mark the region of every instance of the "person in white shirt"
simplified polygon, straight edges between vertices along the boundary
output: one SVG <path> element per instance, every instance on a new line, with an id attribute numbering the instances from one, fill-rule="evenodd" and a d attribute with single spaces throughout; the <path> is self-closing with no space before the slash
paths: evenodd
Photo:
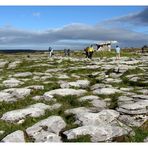
<path id="1" fill-rule="evenodd" d="M 116 52 L 116 60 L 119 60 L 120 58 L 120 50 L 121 50 L 119 46 L 116 46 L 116 50 L 115 48 Z"/>

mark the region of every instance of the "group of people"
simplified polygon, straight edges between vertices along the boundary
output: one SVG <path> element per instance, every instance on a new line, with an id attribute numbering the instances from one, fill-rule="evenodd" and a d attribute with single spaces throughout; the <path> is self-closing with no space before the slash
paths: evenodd
<path id="1" fill-rule="evenodd" d="M 87 47 L 84 49 L 86 57 L 87 58 L 92 59 L 93 54 L 94 52 L 93 45 L 92 45 L 88 47 Z M 117 45 L 115 49 L 116 53 L 116 60 L 119 60 L 120 58 L 120 50 L 121 50 L 119 46 Z"/>
<path id="2" fill-rule="evenodd" d="M 70 56 L 70 49 L 64 49 L 64 56 Z"/>
<path id="3" fill-rule="evenodd" d="M 85 48 L 84 50 L 86 57 L 87 58 L 92 59 L 92 58 L 94 51 L 93 45 L 90 46 Z M 119 46 L 116 46 L 115 50 L 116 52 L 116 60 L 119 60 L 120 58 L 120 50 L 121 50 Z M 49 50 L 49 57 L 52 57 L 54 55 L 53 50 L 53 48 L 49 47 L 48 52 Z M 70 49 L 64 49 L 64 56 L 70 56 Z"/>
<path id="4" fill-rule="evenodd" d="M 54 51 L 53 48 L 49 47 L 48 49 L 49 53 L 49 57 L 52 57 L 54 55 Z M 70 56 L 70 49 L 64 49 L 64 56 Z"/>

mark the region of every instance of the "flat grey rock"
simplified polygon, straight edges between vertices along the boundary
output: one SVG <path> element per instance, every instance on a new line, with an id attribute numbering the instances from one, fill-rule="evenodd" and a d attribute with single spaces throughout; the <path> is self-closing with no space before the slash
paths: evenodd
<path id="1" fill-rule="evenodd" d="M 16 87 L 23 84 L 24 83 L 14 78 L 13 78 L 3 81 L 3 85 L 6 87 L 13 88 L 11 87 Z"/>
<path id="2" fill-rule="evenodd" d="M 107 103 L 103 100 L 92 100 L 91 103 L 94 108 L 94 110 L 99 111 L 103 110 L 103 109 L 107 108 Z"/>
<path id="3" fill-rule="evenodd" d="M 69 109 L 64 112 L 66 114 L 72 114 L 76 115 L 84 112 L 91 112 L 91 110 L 85 107 L 79 107 L 77 108 Z"/>
<path id="4" fill-rule="evenodd" d="M 21 142 L 25 142 L 25 139 L 23 131 L 19 130 L 17 131 L 16 131 L 8 135 L 4 138 L 3 137 L 2 142 L 8 142 L 6 143 L 11 142 L 15 142 L 13 143 Z"/>
<path id="5" fill-rule="evenodd" d="M 58 82 L 60 83 L 60 87 L 63 88 L 68 88 L 72 87 L 81 88 L 83 89 L 88 87 L 90 83 L 88 80 L 78 80 L 74 82 Z"/>
<path id="6" fill-rule="evenodd" d="M 144 95 L 148 95 L 148 89 L 142 89 L 137 92 L 139 92 L 143 94 Z"/>
<path id="7" fill-rule="evenodd" d="M 59 142 L 62 142 L 61 137 L 56 134 L 52 133 L 48 133 L 47 136 L 47 140 L 44 142 L 55 142 L 53 143 L 57 142 L 55 143 Z"/>
<path id="8" fill-rule="evenodd" d="M 0 68 L 4 68 L 6 65 L 7 63 L 8 65 L 8 61 L 0 61 Z"/>
<path id="9" fill-rule="evenodd" d="M 112 85 L 106 84 L 99 83 L 101 84 L 96 84 L 92 86 L 91 85 L 91 90 L 94 90 L 104 88 L 112 88 Z"/>
<path id="10" fill-rule="evenodd" d="M 102 110 L 101 112 L 97 113 L 82 112 L 76 115 L 76 123 L 84 126 L 86 125 L 90 125 L 101 126 L 109 124 L 114 121 L 117 120 L 118 116 L 119 118 L 119 113 L 117 111 L 108 109 L 109 110 Z"/>
<path id="11" fill-rule="evenodd" d="M 30 72 L 20 72 L 22 73 L 18 73 L 14 74 L 14 77 L 22 77 L 20 78 L 32 76 L 32 73 Z"/>
<path id="12" fill-rule="evenodd" d="M 68 79 L 71 78 L 67 75 L 65 74 L 61 74 L 56 78 L 61 79 Z"/>
<path id="13" fill-rule="evenodd" d="M 45 93 L 44 96 L 47 95 L 45 96 L 50 95 L 57 95 L 64 96 L 71 95 L 75 95 L 79 96 L 84 94 L 88 91 L 80 89 L 77 90 L 75 89 L 70 89 L 66 88 L 68 89 L 58 89 L 52 90 L 50 91 Z"/>
<path id="14" fill-rule="evenodd" d="M 128 126 L 132 127 L 130 126 L 138 127 L 142 126 L 148 119 L 148 117 L 145 115 L 146 116 L 142 115 L 137 115 L 133 116 L 127 115 L 120 115 L 119 118 L 120 121 Z"/>
<path id="15" fill-rule="evenodd" d="M 12 95 L 18 98 L 24 98 L 30 95 L 31 91 L 31 89 L 23 88 L 18 88 L 14 89 L 14 91 L 12 93 Z"/>
<path id="16" fill-rule="evenodd" d="M 118 111 L 122 113 L 128 114 L 131 115 L 129 114 L 133 115 L 142 114 L 147 114 L 148 112 L 148 101 L 146 100 L 144 101 L 140 101 L 130 104 L 125 104 L 118 107 L 120 108 L 117 108 Z"/>
<path id="17" fill-rule="evenodd" d="M 8 93 L 13 97 L 14 97 L 13 101 L 17 101 L 18 100 L 23 99 L 28 96 L 30 95 L 31 91 L 31 89 L 23 88 L 8 88 L 10 89 L 5 89 L 0 92 Z"/>
<path id="18" fill-rule="evenodd" d="M 101 89 L 97 89 L 93 91 L 93 94 L 102 95 L 109 95 L 117 93 L 121 93 L 121 91 L 117 89 L 113 88 L 103 88 Z"/>
<path id="19" fill-rule="evenodd" d="M 88 95 L 90 96 L 85 96 L 78 99 L 81 101 L 88 101 L 86 100 L 90 101 L 99 99 L 99 97 L 94 95 Z"/>
<path id="20" fill-rule="evenodd" d="M 64 128 L 66 127 L 66 124 L 64 120 L 59 116 L 51 116 L 46 119 L 42 120 L 35 124 L 33 126 L 26 129 L 26 133 L 33 138 L 35 142 L 60 142 L 59 132 Z"/>
<path id="21" fill-rule="evenodd" d="M 106 83 L 118 83 L 122 82 L 122 80 L 118 78 L 119 79 L 115 78 L 117 79 L 110 78 L 108 78 L 103 81 Z"/>
<path id="22" fill-rule="evenodd" d="M 134 99 L 132 97 L 124 96 L 120 96 L 118 99 L 118 106 L 120 106 L 126 104 L 130 104 L 135 103 Z"/>
<path id="23" fill-rule="evenodd" d="M 136 95 L 132 96 L 134 99 L 143 100 L 148 100 L 148 95 Z"/>
<path id="24" fill-rule="evenodd" d="M 20 61 L 16 61 L 9 63 L 7 70 L 8 69 L 14 69 L 22 62 Z"/>
<path id="25" fill-rule="evenodd" d="M 19 121 L 21 121 L 28 117 L 38 117 L 42 115 L 44 115 L 45 111 L 45 110 L 50 109 L 50 106 L 48 105 L 46 105 L 42 103 L 36 103 L 38 104 L 31 105 L 23 109 L 20 109 L 9 111 L 3 114 L 1 118 L 2 120 L 15 123 L 19 123 Z"/>
<path id="26" fill-rule="evenodd" d="M 120 67 L 115 67 L 114 70 L 114 72 L 123 73 L 127 71 L 128 70 L 135 69 L 137 66 L 123 65 L 118 66 Z"/>
<path id="27" fill-rule="evenodd" d="M 67 139 L 77 139 L 78 136 L 86 135 L 90 135 L 91 137 L 91 142 L 101 142 L 110 141 L 115 137 L 119 137 L 125 135 L 129 135 L 127 134 L 131 131 L 129 130 L 125 130 L 124 128 L 117 126 L 112 126 L 108 125 L 102 126 L 96 126 L 90 125 L 88 126 L 84 126 L 69 130 L 70 131 L 65 131 L 64 133 L 67 137 Z"/>
<path id="28" fill-rule="evenodd" d="M 33 85 L 25 87 L 28 89 L 39 90 L 44 90 L 44 86 L 42 85 Z"/>
<path id="29" fill-rule="evenodd" d="M 70 87 L 86 88 L 89 86 L 90 82 L 87 80 L 78 80 L 75 82 L 71 82 L 67 83 L 71 86 Z"/>
<path id="30" fill-rule="evenodd" d="M 6 92 L 0 92 L 0 102 L 4 101 L 5 102 L 12 102 L 16 101 L 16 98 L 14 97 L 12 97 L 14 96 Z"/>

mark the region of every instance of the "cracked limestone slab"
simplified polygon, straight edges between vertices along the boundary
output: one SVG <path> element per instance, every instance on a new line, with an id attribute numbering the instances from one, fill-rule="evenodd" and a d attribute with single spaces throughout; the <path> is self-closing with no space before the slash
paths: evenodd
<path id="1" fill-rule="evenodd" d="M 121 91 L 117 89 L 113 88 L 103 88 L 101 89 L 97 89 L 93 91 L 93 94 L 100 95 L 100 94 L 103 95 L 109 95 L 117 93 L 121 93 Z"/>
<path id="2" fill-rule="evenodd" d="M 64 96 L 71 95 L 75 95 L 79 96 L 84 94 L 88 91 L 80 89 L 77 90 L 75 89 L 54 89 L 56 90 L 52 90 L 50 91 L 45 93 L 44 96 L 49 95 L 57 95 Z"/>
<path id="3" fill-rule="evenodd" d="M 112 126 L 108 125 L 102 126 L 86 125 L 88 126 L 84 126 L 69 130 L 64 132 L 63 134 L 67 136 L 67 139 L 77 139 L 78 136 L 89 135 L 91 136 L 91 142 L 101 142 L 110 141 L 115 137 L 119 137 L 124 135 L 128 135 L 131 130 L 132 129 L 125 130 L 124 128 L 117 126 Z"/>
<path id="4" fill-rule="evenodd" d="M 14 78 L 11 78 L 2 82 L 5 87 L 10 87 L 8 88 L 16 87 L 20 85 L 25 84 L 23 82 Z"/>
<path id="5" fill-rule="evenodd" d="M 147 114 L 148 112 L 148 100 L 142 100 L 144 101 L 140 101 L 130 104 L 125 104 L 118 107 L 120 108 L 117 108 L 117 112 L 118 110 L 119 112 L 131 115 L 143 114 Z"/>
<path id="6" fill-rule="evenodd" d="M 64 120 L 59 116 L 51 116 L 46 119 L 42 120 L 30 127 L 26 129 L 26 133 L 31 137 L 33 138 L 35 142 L 50 142 L 48 141 L 57 142 L 61 142 L 61 138 L 59 137 L 59 133 L 62 129 L 66 127 L 66 124 Z"/>
<path id="7" fill-rule="evenodd" d="M 8 142 L 6 143 L 11 142 L 16 142 L 14 143 L 21 142 L 25 142 L 24 132 L 20 130 L 16 131 L 8 135 L 2 139 L 2 142 Z"/>
<path id="8" fill-rule="evenodd" d="M 52 106 L 47 105 L 42 103 L 36 103 L 38 104 L 31 105 L 23 109 L 20 109 L 9 111 L 3 114 L 1 118 L 2 120 L 13 123 L 17 123 L 19 124 L 24 122 L 27 117 L 38 117 L 44 115 L 45 111 L 47 110 L 51 110 L 56 109 L 62 106 L 60 104 L 56 104 Z"/>
<path id="9" fill-rule="evenodd" d="M 116 121 L 119 116 L 119 113 L 117 111 L 109 109 L 105 109 L 107 110 L 102 110 L 102 111 L 98 113 L 82 112 L 76 115 L 76 123 L 84 126 L 87 125 L 93 125 L 98 126 L 107 125 L 111 123 L 112 122 Z"/>
<path id="10" fill-rule="evenodd" d="M 12 76 L 17 77 L 22 77 L 20 78 L 32 76 L 32 73 L 30 72 L 19 72 L 21 73 L 17 73 Z"/>

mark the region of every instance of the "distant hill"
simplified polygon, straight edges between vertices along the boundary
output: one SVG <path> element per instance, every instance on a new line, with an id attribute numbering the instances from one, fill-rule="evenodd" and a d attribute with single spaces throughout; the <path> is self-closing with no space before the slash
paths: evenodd
<path id="1" fill-rule="evenodd" d="M 31 53 L 36 52 L 47 52 L 49 50 L 40 50 L 26 49 L 0 49 L 0 53 L 14 53 L 27 52 L 33 52 Z"/>

